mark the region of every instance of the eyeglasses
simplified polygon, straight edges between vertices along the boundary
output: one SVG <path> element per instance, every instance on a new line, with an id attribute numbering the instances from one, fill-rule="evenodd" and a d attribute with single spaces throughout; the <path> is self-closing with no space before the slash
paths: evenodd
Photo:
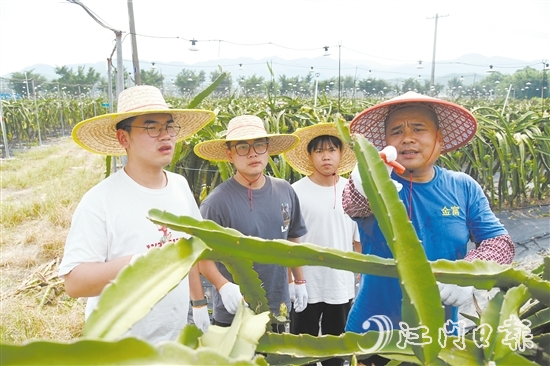
<path id="1" fill-rule="evenodd" d="M 235 149 L 236 153 L 240 156 L 245 156 L 249 154 L 251 146 L 255 152 L 260 155 L 266 153 L 267 151 L 269 142 L 267 141 L 259 141 L 261 142 L 256 142 L 252 144 L 244 143 L 238 143 L 230 147 L 236 148 Z"/>
<path id="2" fill-rule="evenodd" d="M 171 123 L 164 125 L 160 123 L 156 122 L 152 122 L 147 124 L 147 126 L 129 126 L 135 128 L 141 128 L 145 129 L 150 137 L 155 138 L 162 134 L 163 129 L 167 129 L 166 130 L 170 137 L 174 137 L 177 136 L 181 128 L 179 125 Z"/>

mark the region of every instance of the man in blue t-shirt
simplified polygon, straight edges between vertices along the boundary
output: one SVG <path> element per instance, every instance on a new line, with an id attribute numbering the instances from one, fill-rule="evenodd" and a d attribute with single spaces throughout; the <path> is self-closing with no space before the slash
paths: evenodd
<path id="1" fill-rule="evenodd" d="M 399 196 L 430 261 L 441 259 L 454 260 L 492 260 L 502 264 L 510 264 L 515 252 L 513 243 L 506 230 L 493 213 L 480 185 L 465 173 L 451 171 L 434 165 L 440 154 L 454 150 L 468 143 L 475 134 L 477 127 L 475 117 L 466 109 L 456 104 L 410 92 L 366 109 L 354 118 L 350 125 L 351 134 L 361 134 L 379 149 L 392 145 L 397 151 L 396 161 L 406 168 L 402 175 L 392 171 L 391 178 L 402 185 Z M 358 333 L 380 329 L 370 329 L 368 319 L 374 316 L 385 316 L 389 318 L 394 328 L 400 328 L 402 294 L 398 279 L 371 275 L 363 273 L 358 294 L 349 315 L 346 330 Z M 344 211 L 358 223 L 363 253 L 392 259 L 392 254 L 364 195 L 358 175 L 352 174 L 342 197 Z M 438 283 L 442 301 L 446 309 L 446 319 L 457 321 L 458 307 L 472 300 L 473 287 L 462 287 L 452 284 Z M 385 364 L 388 360 L 377 356 L 368 360 L 368 364 Z M 470 239 L 476 244 L 476 248 L 467 252 L 467 245 Z"/>

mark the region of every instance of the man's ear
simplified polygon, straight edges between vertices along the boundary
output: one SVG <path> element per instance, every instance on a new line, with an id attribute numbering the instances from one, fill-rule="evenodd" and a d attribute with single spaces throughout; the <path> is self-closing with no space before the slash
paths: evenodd
<path id="1" fill-rule="evenodd" d="M 123 148 L 127 149 L 129 146 L 129 137 L 128 132 L 122 129 L 118 129 L 116 132 L 116 136 L 119 143 Z"/>
<path id="2" fill-rule="evenodd" d="M 439 128 L 437 131 L 437 138 L 441 145 L 442 147 L 443 145 L 443 133 L 441 129 Z"/>
<path id="3" fill-rule="evenodd" d="M 225 152 L 227 157 L 230 163 L 231 162 L 232 164 L 233 160 L 232 158 L 232 154 L 231 150 L 227 149 L 226 150 Z"/>
<path id="4" fill-rule="evenodd" d="M 437 145 L 436 143 L 437 148 L 439 151 L 440 154 L 443 147 L 444 143 L 442 130 L 440 129 L 438 129 L 436 133 L 436 139 Z"/>

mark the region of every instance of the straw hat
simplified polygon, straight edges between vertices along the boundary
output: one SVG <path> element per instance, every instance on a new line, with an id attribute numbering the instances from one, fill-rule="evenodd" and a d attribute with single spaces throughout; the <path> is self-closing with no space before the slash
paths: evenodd
<path id="1" fill-rule="evenodd" d="M 227 141 L 244 141 L 262 138 L 269 138 L 268 155 L 275 155 L 280 154 L 294 147 L 299 141 L 298 137 L 291 134 L 268 134 L 265 128 L 264 123 L 259 117 L 251 115 L 243 115 L 235 117 L 229 121 L 227 128 L 225 139 L 219 139 L 201 142 L 195 146 L 194 151 L 196 155 L 206 160 L 221 162 L 225 162 L 229 161 L 226 155 L 227 145 Z"/>
<path id="2" fill-rule="evenodd" d="M 314 171 L 313 163 L 311 162 L 307 148 L 309 143 L 318 136 L 327 135 L 334 136 L 342 140 L 336 126 L 332 123 L 321 123 L 306 127 L 296 130 L 294 134 L 298 136 L 300 141 L 296 147 L 283 155 L 285 159 L 291 167 L 300 173 L 307 176 L 311 175 Z M 347 144 L 342 141 L 342 153 L 340 163 L 337 172 L 338 175 L 344 174 L 351 171 L 354 167 L 356 163 L 356 158 L 354 152 Z"/>
<path id="3" fill-rule="evenodd" d="M 442 132 L 443 140 L 442 153 L 455 150 L 465 145 L 472 139 L 476 132 L 477 128 L 477 123 L 473 114 L 463 107 L 454 103 L 416 93 L 411 91 L 371 107 L 358 114 L 353 120 L 350 125 L 350 132 L 353 134 L 360 134 L 373 143 L 379 149 L 386 147 L 385 128 L 385 121 L 390 113 L 402 107 L 418 105 L 431 109 L 437 115 L 439 122 L 439 128 Z"/>
<path id="4" fill-rule="evenodd" d="M 189 109 L 170 109 L 158 88 L 151 86 L 142 85 L 129 88 L 120 93 L 118 99 L 117 112 L 98 116 L 80 122 L 73 128 L 72 135 L 75 142 L 85 149 L 94 153 L 117 156 L 126 154 L 125 150 L 119 143 L 116 136 L 116 124 L 124 119 L 145 114 L 162 113 L 169 113 L 173 118 L 174 122 L 182 127 L 176 137 L 176 141 L 180 141 L 190 137 L 215 118 L 213 111 Z"/>

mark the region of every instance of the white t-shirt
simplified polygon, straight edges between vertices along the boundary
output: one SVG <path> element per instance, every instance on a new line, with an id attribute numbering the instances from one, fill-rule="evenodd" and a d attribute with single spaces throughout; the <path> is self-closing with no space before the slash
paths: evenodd
<path id="1" fill-rule="evenodd" d="M 153 208 L 165 210 L 176 215 L 184 215 L 202 219 L 198 207 L 187 182 L 184 177 L 167 171 L 168 185 L 161 189 L 149 189 L 138 184 L 121 169 L 89 190 L 83 197 L 74 213 L 70 230 L 67 237 L 63 257 L 58 274 L 63 277 L 81 263 L 94 262 L 107 262 L 120 257 L 146 252 L 150 249 L 160 247 L 166 243 L 172 243 L 187 235 L 155 224 L 147 219 L 148 211 Z M 175 339 L 186 324 L 189 307 L 189 284 L 187 276 L 180 284 L 155 305 L 148 315 L 133 326 L 128 335 L 139 336 L 151 342 Z M 99 296 L 88 298 L 85 313 L 86 319 L 98 304 Z"/>
<path id="2" fill-rule="evenodd" d="M 316 184 L 307 176 L 292 185 L 299 198 L 303 217 L 308 231 L 306 235 L 299 238 L 301 243 L 311 243 L 321 246 L 347 251 L 353 251 L 353 241 L 360 241 L 356 223 L 349 216 L 344 213 L 342 206 L 342 195 L 347 179 L 340 177 L 336 186 L 326 187 Z M 302 268 L 308 294 L 308 303 L 314 303 L 323 302 L 336 305 L 346 303 L 355 296 L 355 280 L 352 272 L 320 266 L 303 266 Z"/>

